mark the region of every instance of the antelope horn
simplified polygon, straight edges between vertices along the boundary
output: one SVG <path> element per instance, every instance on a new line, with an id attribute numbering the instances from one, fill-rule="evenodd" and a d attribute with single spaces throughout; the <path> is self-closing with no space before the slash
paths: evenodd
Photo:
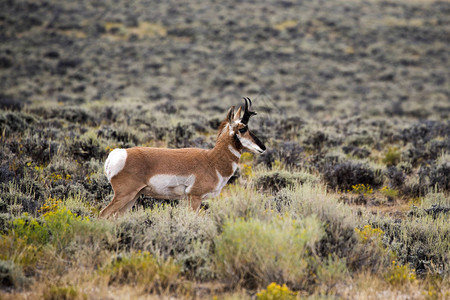
<path id="1" fill-rule="evenodd" d="M 241 123 L 246 124 L 248 124 L 249 118 L 252 116 L 257 114 L 257 113 L 251 110 L 252 104 L 251 99 L 247 97 L 248 98 L 244 98 L 245 103 L 244 108 L 244 114 L 241 120 Z"/>

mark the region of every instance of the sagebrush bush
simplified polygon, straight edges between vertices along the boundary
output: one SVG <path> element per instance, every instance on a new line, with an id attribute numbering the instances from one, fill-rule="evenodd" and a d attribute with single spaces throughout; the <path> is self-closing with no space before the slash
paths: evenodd
<path id="1" fill-rule="evenodd" d="M 410 264 L 412 268 L 416 270 L 417 274 L 424 274 L 427 272 L 436 273 L 448 276 L 450 269 L 449 261 L 450 245 L 450 224 L 447 222 L 448 214 L 441 214 L 435 217 L 426 213 L 412 213 L 409 217 L 399 222 L 395 222 L 389 218 L 383 219 L 376 221 L 377 225 L 385 231 L 386 246 L 397 256 L 397 260 L 403 265 Z"/>
<path id="2" fill-rule="evenodd" d="M 394 166 L 390 166 L 392 167 L 388 167 L 385 173 L 389 181 L 389 187 L 395 189 L 403 189 L 404 187 L 405 182 L 406 178 L 406 175 L 404 171 Z"/>
<path id="3" fill-rule="evenodd" d="M 356 163 L 349 161 L 348 162 L 340 163 L 326 166 L 324 173 L 324 178 L 327 184 L 333 189 L 338 189 L 342 191 L 351 189 L 351 186 L 358 184 L 367 184 L 374 187 L 379 185 L 381 180 L 380 175 L 374 170 L 370 166 L 360 163 Z"/>
<path id="4" fill-rule="evenodd" d="M 281 144 L 275 145 L 266 151 L 261 155 L 257 157 L 256 163 L 258 164 L 263 163 L 266 167 L 271 168 L 276 161 L 282 162 L 287 168 L 300 167 L 301 165 L 304 152 L 303 148 L 296 142 L 282 142 Z"/>
<path id="5" fill-rule="evenodd" d="M 272 282 L 284 282 L 297 289 L 302 287 L 309 279 L 309 273 L 314 263 L 313 255 L 316 243 L 320 240 L 323 234 L 322 224 L 313 216 L 302 219 L 293 219 L 287 216 L 279 217 L 274 216 L 268 223 L 254 218 L 246 220 L 240 219 L 230 220 L 225 223 L 223 231 L 215 240 L 215 259 L 217 270 L 217 275 L 230 284 L 235 285 L 239 283 L 247 287 L 253 288 L 266 286 Z"/>
<path id="6" fill-rule="evenodd" d="M 190 147 L 194 146 L 192 142 L 192 138 L 195 134 L 195 133 L 194 129 L 190 126 L 185 126 L 184 124 L 178 123 L 173 131 L 172 130 L 169 134 L 167 143 L 170 148 L 183 148 Z"/>
<path id="7" fill-rule="evenodd" d="M 80 137 L 69 143 L 68 148 L 69 153 L 76 159 L 82 161 L 89 160 L 92 158 L 101 159 L 105 159 L 108 153 L 106 147 L 107 145 L 92 132 L 88 132 Z"/>
<path id="8" fill-rule="evenodd" d="M 276 193 L 282 189 L 287 187 L 291 187 L 294 185 L 295 181 L 291 173 L 287 172 L 281 172 L 277 171 L 267 174 L 262 174 L 260 177 L 256 178 L 256 188 L 263 191 L 271 191 L 274 193 Z"/>
<path id="9" fill-rule="evenodd" d="M 293 171 L 289 172 L 284 170 L 273 170 L 275 171 L 264 172 L 256 175 L 254 180 L 255 187 L 259 190 L 269 192 L 276 193 L 283 189 L 288 187 L 292 187 L 296 184 L 311 183 L 316 183 L 320 180 L 317 177 L 309 173 L 301 171 Z"/>
<path id="10" fill-rule="evenodd" d="M 6 210 L 14 216 L 18 216 L 25 213 L 35 214 L 37 210 L 44 201 L 46 192 L 42 183 L 33 179 L 34 178 L 28 177 L 23 178 L 20 182 L 12 181 L 0 184 L 0 196 L 6 205 L 7 205 Z"/>
<path id="11" fill-rule="evenodd" d="M 289 199 L 282 212 L 287 211 L 294 216 L 302 217 L 312 215 L 316 215 L 323 224 L 325 233 L 322 238 L 317 244 L 316 252 L 321 257 L 325 259 L 331 254 L 339 258 L 346 258 L 346 264 L 351 271 L 365 269 L 375 272 L 385 265 L 390 260 L 385 249 L 377 244 L 363 244 L 359 238 L 355 229 L 362 226 L 359 215 L 348 206 L 340 204 L 332 195 L 328 194 L 326 190 L 323 186 L 310 184 L 304 184 L 298 186 L 294 189 L 284 191 L 285 196 Z"/>
<path id="12" fill-rule="evenodd" d="M 3 289 L 19 288 L 24 286 L 29 283 L 29 279 L 25 277 L 21 268 L 14 263 L 13 261 L 9 260 L 4 260 L 1 257 L 0 262 L 0 288 Z"/>
<path id="13" fill-rule="evenodd" d="M 0 113 L 0 131 L 2 135 L 9 136 L 13 134 L 19 133 L 23 133 L 34 125 L 40 121 L 36 116 L 20 112 L 7 112 L 2 110 Z"/>
<path id="14" fill-rule="evenodd" d="M 210 255 L 213 239 L 216 234 L 216 228 L 211 218 L 206 213 L 197 214 L 189 209 L 187 203 L 183 203 L 175 207 L 167 205 L 157 207 L 150 211 L 139 211 L 129 217 L 122 218 L 118 225 L 118 232 L 120 240 L 120 245 L 126 249 L 140 249 L 149 251 L 165 258 L 173 257 L 180 264 L 182 272 L 187 276 L 202 278 L 211 278 L 213 275 L 211 267 Z"/>

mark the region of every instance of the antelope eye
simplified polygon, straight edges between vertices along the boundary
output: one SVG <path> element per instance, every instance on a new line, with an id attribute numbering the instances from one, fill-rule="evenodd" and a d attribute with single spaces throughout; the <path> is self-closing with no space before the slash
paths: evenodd
<path id="1" fill-rule="evenodd" d="M 240 134 L 241 133 L 245 133 L 248 129 L 247 126 L 244 127 L 239 129 Z"/>

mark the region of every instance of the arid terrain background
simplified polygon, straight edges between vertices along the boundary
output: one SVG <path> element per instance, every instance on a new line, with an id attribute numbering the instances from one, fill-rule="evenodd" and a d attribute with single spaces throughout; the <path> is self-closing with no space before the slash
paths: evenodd
<path id="1" fill-rule="evenodd" d="M 425 0 L 247 1 L 71 1 L 61 0 L 35 1 L 0 1 L 0 299 L 122 299 L 126 298 L 235 299 L 445 299 L 450 297 L 450 2 Z M 184 201 L 165 202 L 142 196 L 133 211 L 115 220 L 98 220 L 98 212 L 110 202 L 113 193 L 102 167 L 110 150 L 135 146 L 213 148 L 218 126 L 230 105 L 242 105 L 244 97 L 250 97 L 258 114 L 248 126 L 269 148 L 263 155 L 242 154 L 239 169 L 218 198 L 207 200 L 199 213 L 192 212 Z"/>

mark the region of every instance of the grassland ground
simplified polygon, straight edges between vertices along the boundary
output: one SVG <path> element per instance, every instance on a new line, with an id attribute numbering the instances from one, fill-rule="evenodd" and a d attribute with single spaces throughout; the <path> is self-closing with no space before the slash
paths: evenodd
<path id="1" fill-rule="evenodd" d="M 209 3 L 194 0 L 174 7 L 171 3 L 152 1 L 44 1 L 21 0 L 0 2 L 0 299 L 297 299 L 448 299 L 450 295 L 450 173 L 449 28 L 450 4 L 445 1 L 280 1 Z M 112 199 L 112 191 L 102 167 L 111 149 L 137 146 L 213 148 L 218 126 L 230 105 L 239 105 L 243 95 L 252 98 L 257 115 L 249 126 L 268 148 L 263 155 L 242 154 L 238 170 L 218 198 L 206 200 L 200 213 L 192 212 L 185 201 L 166 202 L 142 196 L 133 210 L 114 221 L 98 220 L 98 213 Z"/>

